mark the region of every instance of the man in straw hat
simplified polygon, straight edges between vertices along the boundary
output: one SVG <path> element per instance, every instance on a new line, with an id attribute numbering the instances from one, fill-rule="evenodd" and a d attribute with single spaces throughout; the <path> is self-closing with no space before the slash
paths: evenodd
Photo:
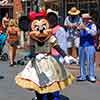
<path id="1" fill-rule="evenodd" d="M 64 24 L 65 28 L 66 28 L 67 40 L 68 54 L 72 56 L 73 56 L 73 50 L 74 50 L 76 54 L 76 58 L 78 58 L 78 54 L 79 42 L 79 31 L 77 29 L 78 26 L 82 21 L 81 17 L 79 16 L 80 12 L 81 11 L 76 8 L 77 7 L 72 7 L 68 12 L 69 16 L 66 17 Z M 74 62 L 78 63 L 78 59 L 77 62 L 75 62 L 77 61 L 73 59 L 73 61 L 76 61 Z M 74 56 L 75 58 L 75 55 Z"/>
<path id="2" fill-rule="evenodd" d="M 80 43 L 79 50 L 80 66 L 80 75 L 81 76 L 77 77 L 77 81 L 83 81 L 87 79 L 85 78 L 89 79 L 87 80 L 91 82 L 96 82 L 94 70 L 94 57 L 95 53 L 94 40 L 94 36 L 96 35 L 97 31 L 96 26 L 91 19 L 91 15 L 90 17 L 89 13 L 84 13 L 86 14 L 82 14 L 83 23 L 81 23 L 79 27 L 80 31 Z M 86 75 L 85 62 L 87 61 L 88 71 L 88 78 L 87 76 L 86 78 L 87 73 Z"/>

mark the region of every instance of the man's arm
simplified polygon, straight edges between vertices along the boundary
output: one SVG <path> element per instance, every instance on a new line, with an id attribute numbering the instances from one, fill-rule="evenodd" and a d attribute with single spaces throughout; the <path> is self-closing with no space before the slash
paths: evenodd
<path id="1" fill-rule="evenodd" d="M 97 29 L 95 24 L 92 24 L 91 29 L 87 27 L 85 29 L 87 32 L 93 36 L 95 36 L 97 32 Z"/>

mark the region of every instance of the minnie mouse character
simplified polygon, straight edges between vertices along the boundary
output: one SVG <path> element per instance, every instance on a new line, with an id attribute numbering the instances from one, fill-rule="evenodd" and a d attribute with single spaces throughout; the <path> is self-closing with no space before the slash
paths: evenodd
<path id="1" fill-rule="evenodd" d="M 69 60 L 65 52 L 61 49 L 57 43 L 56 38 L 52 33 L 51 29 L 49 28 L 49 24 L 47 19 L 46 18 L 46 14 L 44 10 L 39 11 L 41 12 L 36 13 L 31 11 L 29 14 L 28 18 L 31 20 L 31 30 L 29 34 L 32 41 L 33 47 L 34 50 L 32 59 L 31 59 L 25 67 L 23 71 L 18 74 L 15 79 L 17 85 L 23 88 L 30 89 L 36 91 L 37 99 L 40 100 L 60 100 L 59 95 L 59 91 L 63 89 L 67 86 L 71 84 L 73 79 L 74 79 L 73 75 L 69 72 L 68 71 L 66 67 L 65 69 L 65 64 L 60 63 L 58 59 L 57 60 L 57 56 L 53 56 L 51 53 L 51 49 L 52 47 L 56 49 L 64 58 L 64 59 L 68 64 L 69 62 Z M 23 20 L 22 22 L 24 22 Z M 22 25 L 21 27 L 23 27 Z"/>

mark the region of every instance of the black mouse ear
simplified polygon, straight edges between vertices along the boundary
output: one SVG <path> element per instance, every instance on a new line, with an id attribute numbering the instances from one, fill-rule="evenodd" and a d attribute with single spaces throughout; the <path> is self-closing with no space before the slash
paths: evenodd
<path id="1" fill-rule="evenodd" d="M 19 28 L 25 32 L 29 30 L 30 28 L 29 29 L 30 23 L 30 22 L 27 16 L 21 16 L 19 19 Z"/>

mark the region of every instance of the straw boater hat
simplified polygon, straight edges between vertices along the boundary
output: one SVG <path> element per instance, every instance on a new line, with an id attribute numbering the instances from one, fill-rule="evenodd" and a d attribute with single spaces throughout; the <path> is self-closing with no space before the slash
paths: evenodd
<path id="1" fill-rule="evenodd" d="M 76 7 L 72 7 L 68 12 L 69 15 L 79 15 L 80 13 L 80 9 L 79 11 Z"/>
<path id="2" fill-rule="evenodd" d="M 89 13 L 84 13 L 83 15 L 82 13 L 82 18 L 86 18 L 90 19 L 91 17 Z"/>

